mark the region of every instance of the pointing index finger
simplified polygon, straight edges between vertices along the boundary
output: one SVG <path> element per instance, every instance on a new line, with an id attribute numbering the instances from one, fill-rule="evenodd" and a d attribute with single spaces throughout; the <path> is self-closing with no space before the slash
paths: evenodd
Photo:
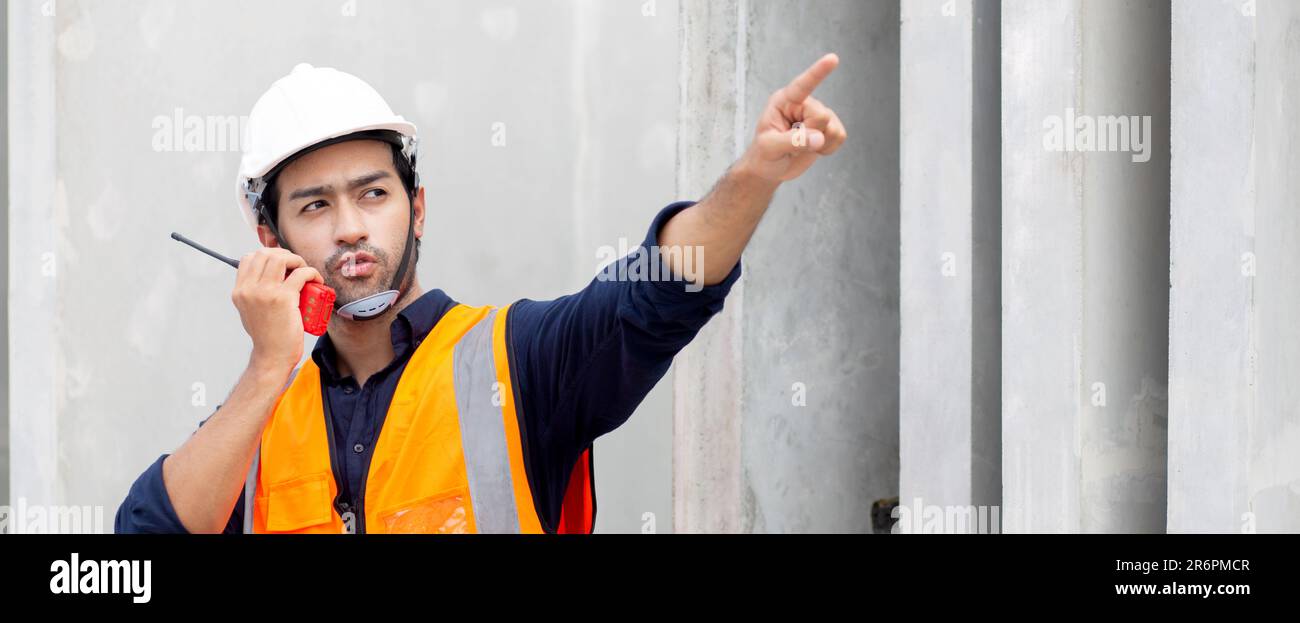
<path id="1" fill-rule="evenodd" d="M 837 55 L 832 53 L 821 58 L 802 74 L 793 80 L 785 89 L 785 97 L 790 104 L 801 104 L 810 96 L 826 77 L 830 75 L 837 67 L 839 60 Z"/>

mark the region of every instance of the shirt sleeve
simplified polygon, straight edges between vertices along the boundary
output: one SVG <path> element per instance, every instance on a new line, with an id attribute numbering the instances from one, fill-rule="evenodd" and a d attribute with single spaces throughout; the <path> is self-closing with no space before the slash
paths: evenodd
<path id="1" fill-rule="evenodd" d="M 115 518 L 114 531 L 119 534 L 150 533 L 188 533 L 176 515 L 163 483 L 162 466 L 168 454 L 163 454 L 141 474 L 132 485 L 125 499 L 118 508 Z"/>
<path id="2" fill-rule="evenodd" d="M 528 458 L 537 502 L 553 527 L 555 523 L 571 471 L 578 458 L 598 437 L 622 425 L 669 368 L 673 358 L 723 306 L 723 300 L 742 272 L 739 260 L 722 283 L 700 287 L 669 273 L 657 252 L 661 227 L 672 217 L 696 202 L 678 202 L 665 207 L 653 221 L 643 244 L 604 269 L 581 291 L 549 301 L 522 300 L 513 305 L 508 318 L 516 383 L 530 454 Z M 697 267 L 701 259 L 698 254 L 693 259 Z"/>
<path id="3" fill-rule="evenodd" d="M 163 454 L 136 479 L 117 511 L 114 523 L 114 532 L 120 534 L 157 533 L 188 533 L 175 511 L 164 484 L 163 473 L 163 462 L 170 454 Z M 243 532 L 243 495 L 241 494 L 223 532 L 229 534 L 239 534 Z M 205 418 L 199 426 L 207 422 Z"/>

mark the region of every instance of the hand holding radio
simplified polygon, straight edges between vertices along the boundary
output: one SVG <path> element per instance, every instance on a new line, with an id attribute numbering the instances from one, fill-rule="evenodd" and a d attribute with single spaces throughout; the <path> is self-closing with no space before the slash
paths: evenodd
<path id="1" fill-rule="evenodd" d="M 243 326 L 254 342 L 253 356 L 293 367 L 301 359 L 303 346 L 301 335 L 303 331 L 317 336 L 325 334 L 333 309 L 336 295 L 333 289 L 325 285 L 323 277 L 301 257 L 281 248 L 263 248 L 245 255 L 238 261 L 227 258 L 174 232 L 171 237 L 231 265 L 238 271 L 231 297 L 240 314 Z"/>
<path id="2" fill-rule="evenodd" d="M 253 355 L 292 367 L 301 359 L 303 344 L 302 334 L 310 321 L 308 311 L 299 304 L 310 303 L 310 294 L 305 287 L 309 284 L 323 288 L 323 279 L 317 270 L 307 265 L 302 258 L 284 249 L 264 247 L 241 258 L 231 299 L 239 311 L 242 323 L 253 342 Z"/>

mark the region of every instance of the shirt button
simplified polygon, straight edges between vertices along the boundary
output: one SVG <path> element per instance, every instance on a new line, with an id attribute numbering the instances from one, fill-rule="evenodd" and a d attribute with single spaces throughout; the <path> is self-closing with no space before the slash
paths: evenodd
<path id="1" fill-rule="evenodd" d="M 350 385 L 346 385 L 343 390 L 345 394 L 352 394 L 354 390 L 352 386 Z"/>
<path id="2" fill-rule="evenodd" d="M 364 445 L 359 443 L 353 446 L 353 449 L 355 453 L 359 454 L 363 452 L 364 450 Z"/>

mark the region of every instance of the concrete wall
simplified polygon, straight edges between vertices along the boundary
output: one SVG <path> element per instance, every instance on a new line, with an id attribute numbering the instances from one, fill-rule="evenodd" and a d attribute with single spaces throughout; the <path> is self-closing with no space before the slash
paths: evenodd
<path id="1" fill-rule="evenodd" d="M 1300 342 L 1293 311 L 1300 306 L 1297 196 L 1300 132 L 1296 123 L 1300 13 L 1294 3 L 1246 0 L 1172 2 L 1027 0 L 1002 3 L 1002 309 L 1001 314 L 1003 530 L 1015 532 L 1291 532 L 1300 529 L 1300 392 L 1295 383 Z M 902 228 L 901 503 L 973 504 L 974 453 L 976 396 L 970 390 L 981 369 L 969 337 L 992 334 L 972 300 L 993 289 L 976 270 L 965 271 L 981 219 L 971 193 L 978 182 L 978 123 L 971 124 L 972 106 L 982 101 L 968 62 L 980 67 L 978 4 L 916 0 L 902 4 Z M 1149 151 L 1097 150 L 1102 119 L 1116 115 L 1150 118 Z M 1051 144 L 1052 122 L 1068 125 L 1066 143 Z M 944 275 L 944 253 L 950 253 L 952 272 Z"/>
<path id="2" fill-rule="evenodd" d="M 998 2 L 920 0 L 901 2 L 901 238 L 900 451 L 900 504 L 919 514 L 927 506 L 997 506 L 1001 501 L 1000 300 L 1000 19 Z M 974 531 L 978 524 L 944 525 L 943 531 Z M 912 531 L 914 524 L 900 516 L 900 531 Z"/>
<path id="3" fill-rule="evenodd" d="M 7 297 L 10 321 L 8 359 L 9 487 L 10 501 L 24 496 L 33 505 L 62 503 L 62 484 L 58 473 L 61 454 L 56 396 L 62 386 L 62 362 L 55 348 L 60 301 L 57 295 L 56 230 L 59 214 L 56 210 L 55 81 L 55 24 L 38 3 L 11 3 L 7 6 L 8 152 L 23 154 L 21 159 L 9 159 Z"/>
<path id="4" fill-rule="evenodd" d="M 257 244 L 233 206 L 232 187 L 239 153 L 213 143 L 192 151 L 157 151 L 154 118 L 244 116 L 264 89 L 299 62 L 337 67 L 365 78 L 420 128 L 424 139 L 421 167 L 431 210 L 418 273 L 424 288 L 441 288 L 462 302 L 480 304 L 559 296 L 584 286 L 598 270 L 598 246 L 640 242 L 657 210 L 678 198 L 674 186 L 678 75 L 677 8 L 673 0 L 462 2 L 371 1 L 287 2 L 160 0 L 120 3 L 61 0 L 54 15 L 42 15 L 42 2 L 10 2 L 11 146 L 25 156 L 12 164 L 11 192 L 10 270 L 13 491 L 33 503 L 104 505 L 109 519 L 133 480 L 158 455 L 175 449 L 230 391 L 251 347 L 229 298 L 235 272 L 168 239 L 174 229 L 236 256 Z M 671 530 L 671 394 L 665 380 L 623 428 L 597 441 L 598 530 L 640 532 L 653 512 L 659 531 Z M 497 123 L 504 124 L 505 146 L 492 145 Z M 42 275 L 43 261 L 56 272 Z"/>
<path id="5" fill-rule="evenodd" d="M 1049 532 L 1151 532 L 1165 529 L 1169 177 L 1169 4 L 1115 0 L 1014 0 L 1002 4 L 1003 245 L 1003 428 L 1004 528 L 1008 531 Z M 1151 122 L 1149 161 L 1134 163 L 1132 151 L 1089 151 L 1083 142 L 1048 143 L 1053 118 L 1071 134 L 1072 117 L 1136 116 Z"/>
<path id="6" fill-rule="evenodd" d="M 842 67 L 817 93 L 842 116 L 852 139 L 841 152 L 779 191 L 743 259 L 744 273 L 725 306 L 628 423 L 597 442 L 598 532 L 868 532 L 872 501 L 899 495 L 903 504 L 1001 505 L 1002 532 L 1294 532 L 1300 523 L 1300 326 L 1298 126 L 1300 6 L 1280 0 L 815 0 L 572 0 L 420 3 L 413 0 L 105 2 L 10 2 L 6 43 L 8 171 L 8 496 L 40 504 L 116 505 L 141 469 L 182 442 L 232 388 L 250 347 L 228 298 L 234 273 L 166 238 L 175 229 L 234 255 L 255 245 L 231 204 L 236 144 L 159 149 L 158 118 L 218 123 L 244 114 L 268 84 L 302 60 L 364 76 L 421 129 L 431 214 L 419 272 L 422 283 L 473 305 L 555 296 L 581 288 L 597 270 L 598 246 L 639 242 L 655 210 L 676 199 L 701 199 L 748 144 L 765 99 L 827 50 L 839 53 Z M 1151 132 L 1143 154 L 1082 145 L 1071 118 L 1135 117 Z"/>
<path id="7" fill-rule="evenodd" d="M 1296 381 L 1300 356 L 1300 330 L 1295 321 L 1295 310 L 1300 309 L 1300 214 L 1295 201 L 1300 192 L 1300 128 L 1295 121 L 1300 105 L 1300 5 L 1286 1 L 1230 2 L 1198 0 L 1172 3 L 1172 145 L 1169 456 L 1168 525 L 1169 532 L 1300 532 L 1300 393 Z"/>
<path id="8" fill-rule="evenodd" d="M 8 131 L 8 22 L 8 9 L 0 11 L 0 55 L 4 56 L 0 63 L 0 110 L 0 197 L 8 197 L 9 140 Z M 8 357 L 0 357 L 0 501 L 8 500 L 10 467 L 9 452 L 9 434 L 8 393 L 9 384 Z M 8 305 L 0 305 L 0 352 L 8 353 L 9 347 Z M 9 240 L 8 207 L 6 206 L 4 217 L 0 219 L 0 257 L 8 257 Z M 0 271 L 0 292 L 8 293 L 8 271 Z"/>
<path id="9" fill-rule="evenodd" d="M 675 516 L 678 530 L 696 532 L 870 532 L 870 502 L 896 494 L 898 471 L 898 6 L 892 2 L 760 0 L 684 0 L 682 5 L 683 89 L 679 187 L 685 197 L 703 193 L 747 145 L 766 98 L 830 50 L 841 55 L 841 67 L 816 94 L 839 113 L 852 137 L 843 150 L 779 190 L 742 260 L 744 275 L 722 314 L 678 361 L 675 388 Z"/>

